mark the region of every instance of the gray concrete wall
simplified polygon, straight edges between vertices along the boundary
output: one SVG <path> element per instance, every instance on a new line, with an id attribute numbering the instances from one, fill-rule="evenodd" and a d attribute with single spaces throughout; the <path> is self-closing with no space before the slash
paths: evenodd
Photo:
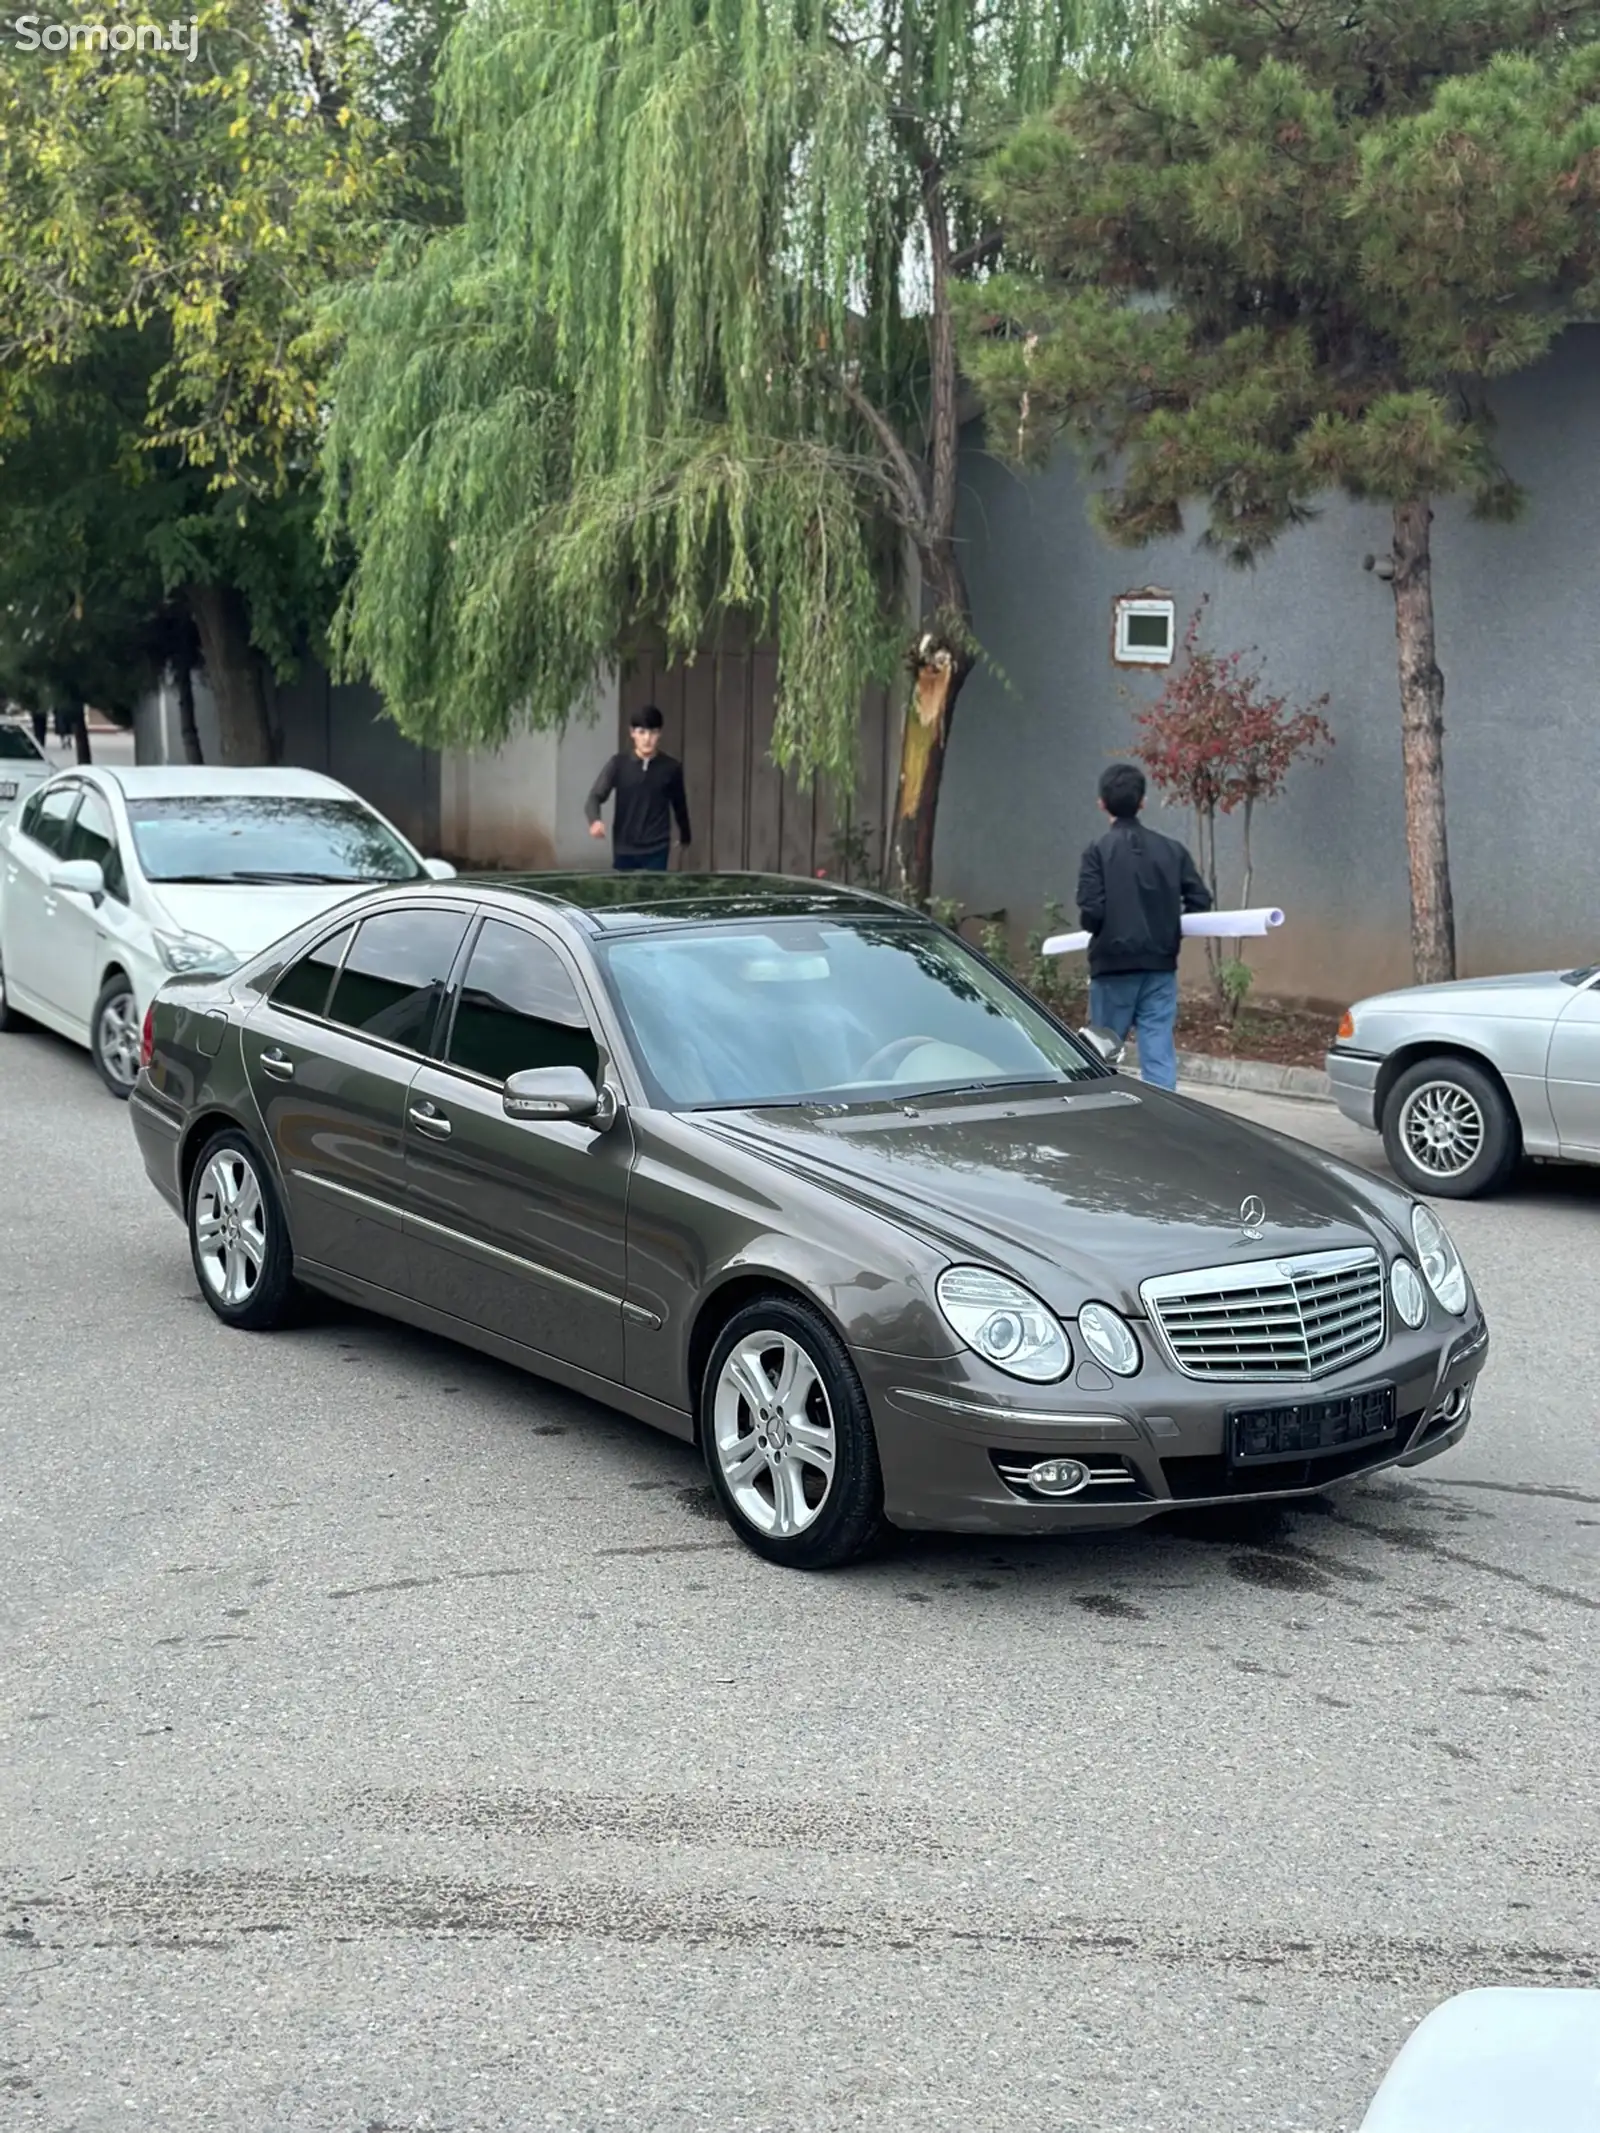
<path id="1" fill-rule="evenodd" d="M 309 662 L 289 684 L 272 684 L 269 703 L 283 764 L 322 772 L 348 785 L 394 822 L 428 856 L 439 852 L 441 835 L 440 756 L 407 741 L 383 715 L 381 700 L 369 686 L 334 684 L 324 668 Z M 180 763 L 184 760 L 176 689 L 170 677 L 137 708 L 133 727 L 139 763 Z M 215 704 L 204 674 L 196 671 L 194 682 L 196 725 L 205 762 L 214 764 L 222 759 Z"/>
<path id="2" fill-rule="evenodd" d="M 1411 979 L 1392 596 L 1361 560 L 1390 546 L 1388 513 L 1335 500 L 1251 572 L 1236 572 L 1197 547 L 1198 516 L 1186 537 L 1134 553 L 1109 549 L 1087 523 L 1083 478 L 1070 458 L 1024 480 L 972 448 L 965 458 L 961 526 L 979 633 L 1012 684 L 980 671 L 961 696 L 940 809 L 936 889 L 974 906 L 1031 918 L 1051 895 L 1070 905 L 1080 847 L 1096 831 L 1095 782 L 1104 763 L 1131 748 L 1130 699 L 1158 694 L 1162 672 L 1125 672 L 1111 663 L 1111 616 L 1116 597 L 1152 584 L 1175 596 L 1179 628 L 1204 593 L 1211 593 L 1207 637 L 1220 650 L 1256 644 L 1267 682 L 1301 700 L 1329 692 L 1336 747 L 1321 768 L 1301 767 L 1256 834 L 1256 900 L 1282 904 L 1290 922 L 1256 957 L 1262 991 L 1332 1001 Z M 1446 676 L 1446 781 L 1462 975 L 1591 960 L 1600 953 L 1600 870 L 1596 863 L 1596 806 L 1600 788 L 1600 664 L 1592 635 L 1600 544 L 1600 329 L 1577 330 L 1543 368 L 1508 382 L 1495 396 L 1505 462 L 1532 495 L 1525 520 L 1510 528 L 1475 524 L 1458 504 L 1441 504 L 1433 531 L 1440 660 Z M 1187 836 L 1187 817 L 1166 818 L 1151 808 L 1157 825 Z"/>

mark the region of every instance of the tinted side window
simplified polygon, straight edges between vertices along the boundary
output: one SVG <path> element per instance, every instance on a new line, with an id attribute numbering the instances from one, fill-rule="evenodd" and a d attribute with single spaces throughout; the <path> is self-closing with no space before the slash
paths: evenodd
<path id="1" fill-rule="evenodd" d="M 386 912 L 363 922 L 338 980 L 328 1012 L 333 1021 L 407 1048 L 424 1049 L 431 1035 L 435 1014 L 467 926 L 467 915 L 432 909 Z"/>
<path id="2" fill-rule="evenodd" d="M 562 961 L 548 944 L 514 926 L 491 920 L 484 925 L 470 957 L 454 1021 L 448 1055 L 450 1063 L 499 1083 L 526 1069 L 557 1066 L 577 1066 L 595 1079 L 598 1073 L 598 1053 L 580 998 Z"/>
<path id="3" fill-rule="evenodd" d="M 296 961 L 280 977 L 270 996 L 273 1005 L 320 1016 L 325 1012 L 332 980 L 354 930 L 353 926 L 347 926 Z"/>
<path id="4" fill-rule="evenodd" d="M 109 809 L 103 798 L 91 789 L 85 789 L 82 803 L 67 838 L 63 858 L 73 861 L 86 860 L 101 865 L 108 895 L 121 903 L 127 902 L 126 878 Z"/>
<path id="5" fill-rule="evenodd" d="M 65 837 L 67 821 L 79 797 L 80 787 L 70 786 L 46 789 L 25 811 L 22 825 L 24 832 L 56 857 L 61 856 Z"/>

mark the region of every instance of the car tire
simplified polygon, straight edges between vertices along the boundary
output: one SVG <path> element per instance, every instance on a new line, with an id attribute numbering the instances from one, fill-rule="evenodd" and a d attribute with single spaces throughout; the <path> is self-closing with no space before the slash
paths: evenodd
<path id="1" fill-rule="evenodd" d="M 106 980 L 93 1006 L 90 1027 L 90 1052 L 97 1071 L 108 1090 L 122 1101 L 128 1099 L 139 1075 L 140 1032 L 133 984 L 122 972 L 113 972 Z"/>
<path id="2" fill-rule="evenodd" d="M 248 1138 L 240 1130 L 227 1128 L 208 1140 L 195 1164 L 187 1193 L 186 1220 L 195 1272 L 203 1299 L 225 1324 L 241 1330 L 268 1331 L 292 1321 L 301 1296 L 293 1274 L 293 1250 L 287 1223 L 266 1164 Z"/>
<path id="3" fill-rule="evenodd" d="M 1414 1062 L 1397 1079 L 1384 1100 L 1381 1127 L 1387 1158 L 1396 1175 L 1407 1188 L 1422 1196 L 1463 1199 L 1490 1194 L 1507 1184 L 1518 1168 L 1522 1152 L 1519 1122 L 1499 1082 L 1474 1062 L 1447 1054 Z"/>
<path id="4" fill-rule="evenodd" d="M 722 1330 L 713 1348 L 699 1391 L 700 1438 L 713 1487 L 736 1534 L 756 1553 L 787 1568 L 814 1570 L 837 1568 L 869 1554 L 885 1532 L 882 1477 L 868 1401 L 847 1349 L 821 1314 L 795 1298 L 776 1293 L 741 1308 Z"/>

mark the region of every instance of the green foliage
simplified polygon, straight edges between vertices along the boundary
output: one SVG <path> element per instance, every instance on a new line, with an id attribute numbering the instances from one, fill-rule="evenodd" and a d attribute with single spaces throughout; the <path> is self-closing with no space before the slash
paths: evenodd
<path id="1" fill-rule="evenodd" d="M 1243 563 L 1308 514 L 1327 487 L 1387 503 L 1464 491 L 1482 514 L 1508 516 L 1520 496 L 1498 459 L 1484 387 L 1543 355 L 1568 321 L 1595 314 L 1600 283 L 1600 6 L 1486 0 L 1302 0 L 1290 11 L 1261 0 L 1213 0 L 1186 19 L 1170 62 L 1158 54 L 1069 85 L 1058 110 L 1025 123 L 992 161 L 982 190 L 1031 266 L 998 279 L 965 308 L 965 360 L 989 411 L 991 441 L 1024 461 L 1045 457 L 1062 436 L 1076 440 L 1106 477 L 1097 514 L 1112 540 L 1131 545 L 1180 530 L 1186 505 L 1203 502 L 1206 541 Z"/>
<path id="2" fill-rule="evenodd" d="M 438 212 L 439 184 L 407 176 L 427 160 L 426 85 L 417 78 L 457 5 L 447 0 L 385 10 L 382 50 L 338 7 L 213 0 L 196 17 L 196 50 L 103 52 L 85 37 L 61 53 L 9 44 L 0 55 L 0 318 L 0 680 L 20 696 L 27 687 L 123 706 L 187 640 L 174 606 L 188 584 L 233 586 L 245 596 L 255 643 L 281 668 L 330 616 L 335 586 L 315 528 L 316 456 L 326 415 L 320 394 L 331 348 L 321 308 L 327 289 L 376 255 L 379 221 L 399 210 Z"/>
<path id="3" fill-rule="evenodd" d="M 825 872 L 848 884 L 877 881 L 877 856 L 881 847 L 873 824 L 869 822 L 852 822 L 846 827 L 832 831 L 828 840 L 830 863 Z"/>
<path id="4" fill-rule="evenodd" d="M 1254 974 L 1249 963 L 1240 956 L 1225 958 L 1219 963 L 1216 974 L 1218 989 L 1228 1027 L 1236 1025 L 1253 983 Z"/>
<path id="5" fill-rule="evenodd" d="M 1144 13 L 1124 0 L 537 0 L 485 0 L 466 14 L 449 47 L 442 107 L 462 178 L 463 224 L 420 243 L 404 240 L 338 310 L 346 340 L 327 451 L 329 528 L 349 535 L 359 559 L 339 628 L 343 662 L 370 673 L 404 730 L 427 741 L 497 742 L 518 722 L 559 727 L 598 669 L 648 637 L 689 659 L 735 611 L 777 644 L 776 760 L 848 780 L 863 688 L 894 677 L 904 626 L 897 613 L 904 546 L 947 564 L 954 516 L 953 445 L 944 474 L 923 452 L 930 432 L 954 437 L 954 370 L 936 348 L 949 277 L 974 271 L 990 234 L 958 185 L 971 150 L 1010 117 L 1047 102 L 1066 57 L 1096 29 Z"/>

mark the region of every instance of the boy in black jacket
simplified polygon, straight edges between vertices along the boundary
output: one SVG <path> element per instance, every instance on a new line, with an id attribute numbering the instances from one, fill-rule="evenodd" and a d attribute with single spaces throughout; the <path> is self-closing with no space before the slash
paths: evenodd
<path id="1" fill-rule="evenodd" d="M 616 794 L 612 829 L 615 871 L 665 870 L 668 864 L 672 821 L 675 816 L 682 847 L 692 842 L 681 763 L 660 750 L 662 715 L 657 707 L 645 706 L 630 719 L 633 753 L 614 755 L 603 768 L 588 797 L 585 810 L 593 839 L 607 835 L 600 811 L 605 800 Z"/>
<path id="2" fill-rule="evenodd" d="M 1112 827 L 1085 851 L 1080 868 L 1077 897 L 1081 924 L 1092 936 L 1088 954 L 1091 1022 L 1125 1040 L 1131 1028 L 1136 1031 L 1142 1080 L 1168 1090 L 1177 1088 L 1175 1029 L 1178 1004 L 1177 966 L 1183 914 L 1211 909 L 1211 897 L 1185 846 L 1139 823 L 1146 792 L 1145 774 L 1132 763 L 1110 765 L 1099 781 L 1099 802 Z"/>

